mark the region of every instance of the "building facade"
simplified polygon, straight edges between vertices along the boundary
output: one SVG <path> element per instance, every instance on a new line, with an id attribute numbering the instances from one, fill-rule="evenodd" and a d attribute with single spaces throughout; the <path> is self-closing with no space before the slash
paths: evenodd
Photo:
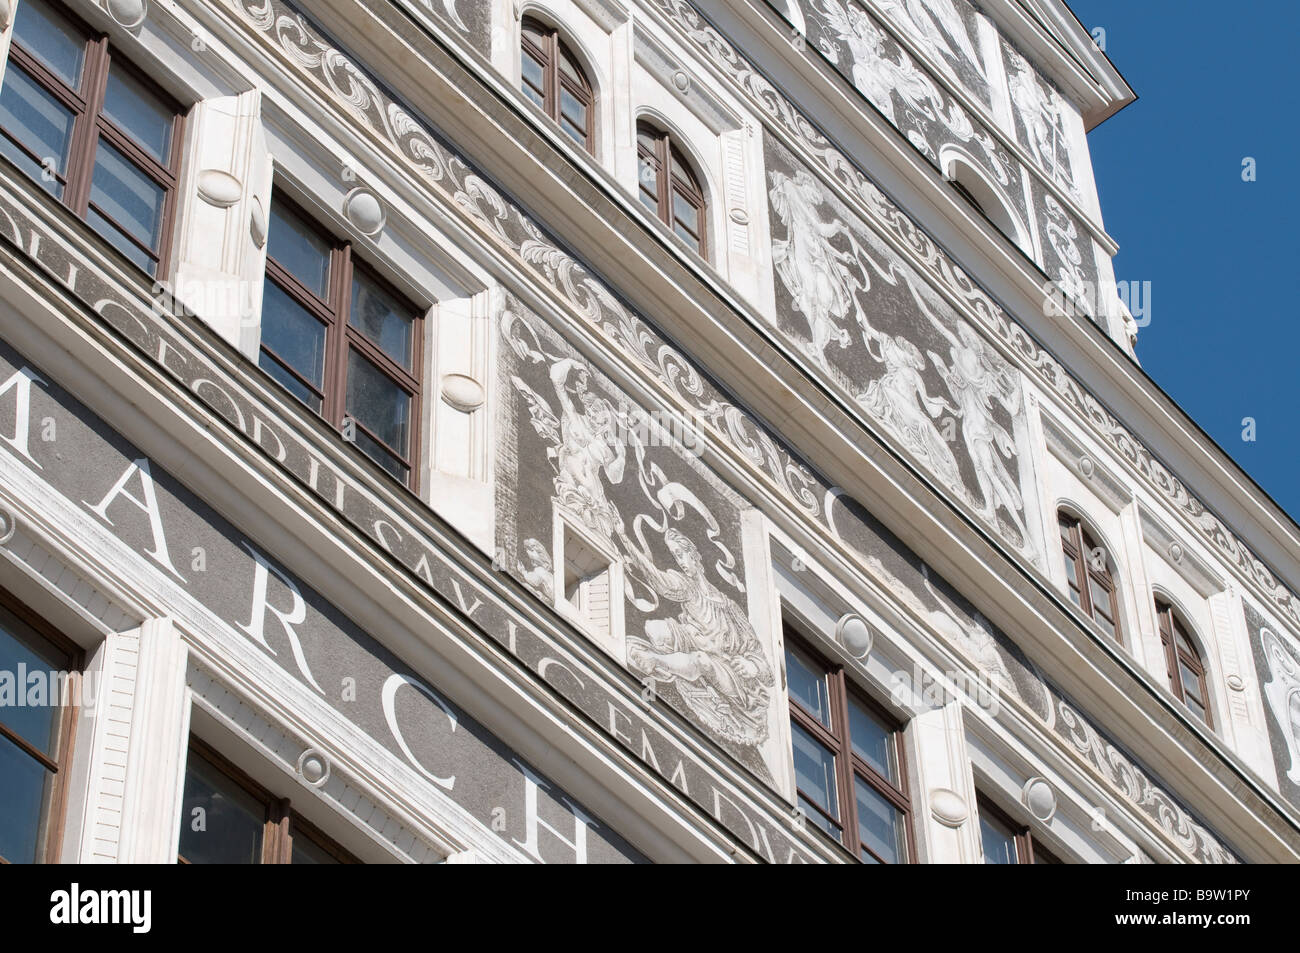
<path id="1" fill-rule="evenodd" d="M 1065 5 L 1055 0 L 274 0 L 0 0 L 0 857 L 10 862 L 853 862 L 1216 863 L 1296 861 L 1300 835 L 1300 529 L 1146 377 L 1135 362 L 1136 321 L 1119 300 L 1085 135 L 1134 96 Z"/>

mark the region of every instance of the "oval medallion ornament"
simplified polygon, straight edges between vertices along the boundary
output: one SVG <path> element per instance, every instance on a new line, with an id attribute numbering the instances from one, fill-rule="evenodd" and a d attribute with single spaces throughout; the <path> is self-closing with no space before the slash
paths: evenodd
<path id="1" fill-rule="evenodd" d="M 251 203 L 250 222 L 250 234 L 259 249 L 265 246 L 267 240 L 268 228 L 265 209 L 260 198 L 254 195 Z"/>
<path id="2" fill-rule="evenodd" d="M 951 828 L 960 827 L 968 817 L 968 811 L 966 803 L 960 795 L 950 789 L 938 788 L 932 791 L 930 799 L 930 805 L 932 816 L 940 823 Z"/>
<path id="3" fill-rule="evenodd" d="M 143 23 L 147 15 L 147 5 L 146 0 L 107 0 L 106 6 L 109 13 L 116 22 L 128 29 L 134 29 Z"/>
<path id="4" fill-rule="evenodd" d="M 228 172 L 216 169 L 205 169 L 198 173 L 197 188 L 199 197 L 207 203 L 219 208 L 228 208 L 237 203 L 242 195 L 242 184 L 237 178 Z"/>
<path id="5" fill-rule="evenodd" d="M 368 236 L 373 236 L 379 233 L 385 225 L 386 215 L 382 204 L 373 193 L 363 188 L 357 188 L 348 193 L 344 200 L 343 209 L 348 219 L 359 231 Z"/>
<path id="6" fill-rule="evenodd" d="M 866 621 L 859 615 L 850 613 L 841 617 L 836 626 L 836 638 L 854 659 L 864 659 L 870 651 L 874 640 L 874 632 Z"/>
<path id="7" fill-rule="evenodd" d="M 1237 692 L 1244 690 L 1246 684 L 1240 675 L 1234 673 L 1227 676 L 1225 681 L 1230 689 Z"/>
<path id="8" fill-rule="evenodd" d="M 17 528 L 17 519 L 13 514 L 4 509 L 0 509 L 0 545 L 5 545 L 11 540 L 15 533 Z"/>
<path id="9" fill-rule="evenodd" d="M 448 405 L 461 412 L 469 413 L 484 405 L 485 393 L 481 384 L 473 378 L 462 374 L 453 373 L 443 376 L 441 384 L 441 396 Z"/>
<path id="10" fill-rule="evenodd" d="M 1049 782 L 1041 777 L 1031 777 L 1022 788 L 1021 797 L 1022 801 L 1035 818 L 1044 823 L 1049 822 L 1055 814 L 1057 807 L 1057 800 L 1054 790 Z"/>
<path id="11" fill-rule="evenodd" d="M 299 757 L 297 767 L 298 772 L 308 784 L 318 787 L 324 784 L 328 779 L 330 771 L 329 760 L 325 754 L 314 748 L 307 748 Z"/>

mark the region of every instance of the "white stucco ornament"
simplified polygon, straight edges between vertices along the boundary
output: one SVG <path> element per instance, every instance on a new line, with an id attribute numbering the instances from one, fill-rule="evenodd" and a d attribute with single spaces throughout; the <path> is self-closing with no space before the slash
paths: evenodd
<path id="1" fill-rule="evenodd" d="M 1057 801 L 1055 791 L 1049 782 L 1041 777 L 1031 777 L 1024 785 L 1021 792 L 1021 800 L 1035 818 L 1044 823 L 1049 822 L 1055 814 L 1057 807 Z"/>
<path id="2" fill-rule="evenodd" d="M 197 179 L 197 191 L 200 198 L 207 203 L 219 208 L 229 208 L 238 202 L 243 192 L 243 187 L 238 178 L 226 171 L 217 169 L 205 169 L 199 172 Z"/>
<path id="3" fill-rule="evenodd" d="M 930 807 L 933 818 L 945 826 L 952 828 L 960 827 L 970 815 L 965 800 L 956 792 L 946 788 L 936 788 L 930 794 Z"/>
<path id="4" fill-rule="evenodd" d="M 874 640 L 874 632 L 866 621 L 859 615 L 850 613 L 843 616 L 838 620 L 836 627 L 836 638 L 849 654 L 856 659 L 861 659 L 866 657 L 870 651 Z"/>
<path id="5" fill-rule="evenodd" d="M 356 188 L 346 195 L 343 205 L 343 211 L 350 222 L 365 235 L 372 236 L 378 234 L 385 226 L 386 214 L 384 208 L 378 197 L 365 188 Z"/>
<path id="6" fill-rule="evenodd" d="M 118 24 L 129 29 L 133 29 L 141 25 L 147 17 L 147 0 L 107 0 L 106 8 L 110 15 Z"/>
<path id="7" fill-rule="evenodd" d="M 8 543 L 15 533 L 17 526 L 17 521 L 14 515 L 6 510 L 0 508 L 0 545 L 4 545 Z"/>
<path id="8" fill-rule="evenodd" d="M 13 7 L 13 0 L 0 0 L 0 30 L 7 29 L 12 21 Z"/>
<path id="9" fill-rule="evenodd" d="M 250 234 L 258 248 L 265 247 L 268 235 L 268 224 L 266 211 L 261 200 L 258 196 L 254 196 L 251 203 L 250 220 Z"/>
<path id="10" fill-rule="evenodd" d="M 478 381 L 467 375 L 456 373 L 450 373 L 443 376 L 441 383 L 441 394 L 444 401 L 453 408 L 465 413 L 472 412 L 483 405 L 485 398 L 484 388 Z"/>
<path id="11" fill-rule="evenodd" d="M 1235 673 L 1228 675 L 1225 680 L 1229 688 L 1236 692 L 1244 691 L 1245 685 L 1245 680 L 1239 675 Z"/>
<path id="12" fill-rule="evenodd" d="M 1182 562 L 1184 551 L 1182 545 L 1177 542 L 1172 542 L 1169 546 L 1168 553 L 1171 560 L 1177 564 Z"/>
<path id="13" fill-rule="evenodd" d="M 314 748 L 308 748 L 302 752 L 298 760 L 297 767 L 298 773 L 308 784 L 318 787 L 328 780 L 330 769 L 329 760 L 325 754 Z"/>
<path id="14" fill-rule="evenodd" d="M 1079 472 L 1086 479 L 1091 478 L 1095 470 L 1095 465 L 1092 459 L 1086 455 L 1079 458 L 1078 465 Z"/>
<path id="15" fill-rule="evenodd" d="M 686 93 L 690 90 L 691 83 L 689 75 L 683 70 L 679 69 L 672 74 L 672 80 L 673 84 L 678 91 L 682 93 Z"/>

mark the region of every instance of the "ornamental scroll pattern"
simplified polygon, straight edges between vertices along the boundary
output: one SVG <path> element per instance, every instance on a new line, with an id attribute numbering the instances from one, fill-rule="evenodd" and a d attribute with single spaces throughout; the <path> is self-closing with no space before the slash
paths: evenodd
<path id="1" fill-rule="evenodd" d="M 741 91 L 759 113 L 863 212 L 869 225 L 907 252 L 915 264 L 971 314 L 977 322 L 1104 439 L 1213 545 L 1290 623 L 1300 629 L 1300 605 L 1292 592 L 1231 528 L 1189 491 L 1182 481 L 1091 394 L 980 286 L 962 268 L 838 149 L 686 0 L 646 0 Z"/>
<path id="2" fill-rule="evenodd" d="M 228 5 L 357 122 L 368 128 L 396 156 L 482 229 L 483 238 L 514 257 L 566 300 L 580 320 L 689 408 L 695 422 L 730 443 L 776 491 L 808 517 L 859 550 L 870 565 L 874 549 L 891 543 L 868 513 L 817 474 L 743 410 L 730 402 L 721 389 L 564 249 L 368 75 L 360 66 L 322 37 L 301 15 L 278 0 L 226 0 Z M 745 66 L 746 89 L 759 89 L 765 112 L 799 130 L 802 138 L 823 143 L 818 155 L 864 197 L 873 197 L 879 217 L 891 221 L 896 234 L 909 236 L 912 250 L 930 270 L 938 270 L 948 284 L 957 284 L 984 324 L 998 327 L 1046 366 L 1056 370 L 1082 398 L 1082 390 L 924 235 L 761 78 Z M 1195 822 L 1162 793 L 1133 803 L 1173 837 Z M 734 51 L 686 5 L 672 7 L 694 27 L 693 39 L 707 43 L 733 65 L 740 62 Z M 1004 643 L 1007 636 L 991 628 L 958 596 L 936 612 L 961 614 L 958 625 L 987 627 L 986 635 Z M 1201 847 L 1192 859 L 1211 863 L 1227 850 Z M 934 594 L 919 595 L 915 598 L 934 604 Z"/>

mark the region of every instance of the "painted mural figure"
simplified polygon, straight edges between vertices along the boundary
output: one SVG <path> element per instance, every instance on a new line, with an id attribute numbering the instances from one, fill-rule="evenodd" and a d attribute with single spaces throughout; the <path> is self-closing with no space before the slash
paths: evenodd
<path id="1" fill-rule="evenodd" d="M 523 544 L 523 549 L 529 560 L 527 567 L 521 560 L 516 560 L 516 570 L 528 585 L 541 596 L 547 604 L 553 604 L 555 594 L 553 562 L 548 551 L 536 538 L 527 538 Z"/>
<path id="2" fill-rule="evenodd" d="M 850 333 L 844 325 L 851 314 L 856 316 L 860 324 L 867 324 L 855 295 L 870 288 L 869 276 L 858 266 L 854 252 L 837 249 L 831 240 L 842 233 L 856 250 L 856 241 L 845 224 L 839 221 L 824 221 L 816 210 L 823 194 L 822 189 L 810 173 L 801 169 L 792 177 L 772 171 L 770 197 L 773 209 L 787 231 L 787 238 L 773 241 L 773 259 L 777 273 L 789 292 L 795 312 L 802 312 L 810 326 L 812 341 L 804 345 L 806 351 L 822 366 L 826 366 L 825 350 L 833 340 L 842 349 L 850 344 Z"/>
<path id="3" fill-rule="evenodd" d="M 624 534 L 619 535 L 633 564 L 658 596 L 679 606 L 676 617 L 650 620 L 645 625 L 645 638 L 629 637 L 627 643 L 628 664 L 643 675 L 674 684 L 685 703 L 714 731 L 741 745 L 760 745 L 768 735 L 767 716 L 772 670 L 754 630 L 742 609 L 706 578 L 704 562 L 695 544 L 679 530 L 669 527 L 663 537 L 677 568 L 658 569 L 648 554 Z"/>
<path id="4" fill-rule="evenodd" d="M 626 447 L 619 434 L 617 417 L 609 402 L 588 389 L 588 371 L 572 359 L 564 358 L 555 362 L 550 369 L 550 378 L 561 407 L 559 422 L 560 440 L 554 451 L 558 469 L 555 481 L 558 503 L 579 516 L 588 527 L 599 532 L 603 538 L 609 538 L 622 527 L 622 520 L 616 508 L 607 498 L 602 480 L 602 473 L 614 484 L 621 483 L 626 465 Z"/>
<path id="5" fill-rule="evenodd" d="M 972 43 L 966 26 L 952 0 L 879 0 L 880 9 L 904 32 L 929 53 L 952 62 L 967 61 L 979 76 L 986 76 L 983 64 Z"/>
<path id="6" fill-rule="evenodd" d="M 947 364 L 931 350 L 928 354 L 947 386 L 957 406 L 957 415 L 961 418 L 963 440 L 971 458 L 982 500 L 972 500 L 990 522 L 995 522 L 998 507 L 1004 509 L 1024 542 L 1028 542 L 1028 532 L 1020 515 L 1024 505 L 1020 491 L 1003 458 L 1014 458 L 1016 444 L 1011 434 L 993 418 L 991 401 L 997 401 L 1013 417 L 1020 412 L 1019 394 L 1009 368 L 996 366 L 973 329 L 962 321 L 958 323 L 956 336 L 931 315 L 927 315 L 935 327 L 949 341 L 951 364 Z"/>
<path id="7" fill-rule="evenodd" d="M 821 7 L 827 18 L 828 27 L 847 47 L 852 59 L 852 79 L 855 86 L 896 126 L 900 125 L 895 116 L 892 93 L 896 92 L 915 110 L 931 119 L 943 112 L 942 98 L 930 81 L 913 63 L 900 47 L 897 62 L 886 56 L 885 33 L 873 24 L 865 12 L 852 3 L 841 4 L 836 0 L 821 0 Z"/>
<path id="8" fill-rule="evenodd" d="M 1073 192 L 1075 187 L 1064 150 L 1064 131 L 1060 96 L 1055 90 L 1042 84 L 1027 60 L 1016 51 L 1008 49 L 1008 82 L 1011 98 L 1025 126 L 1027 143 L 1040 167 Z"/>
<path id="9" fill-rule="evenodd" d="M 863 335 L 874 358 L 886 366 L 884 374 L 871 382 L 858 399 L 871 415 L 899 436 L 910 451 L 929 463 L 933 471 L 946 485 L 959 491 L 963 485 L 955 456 L 933 420 L 946 412 L 956 417 L 960 412 L 943 398 L 929 395 L 921 374 L 926 368 L 925 360 L 917 346 L 901 335 L 892 335 L 866 328 Z"/>

